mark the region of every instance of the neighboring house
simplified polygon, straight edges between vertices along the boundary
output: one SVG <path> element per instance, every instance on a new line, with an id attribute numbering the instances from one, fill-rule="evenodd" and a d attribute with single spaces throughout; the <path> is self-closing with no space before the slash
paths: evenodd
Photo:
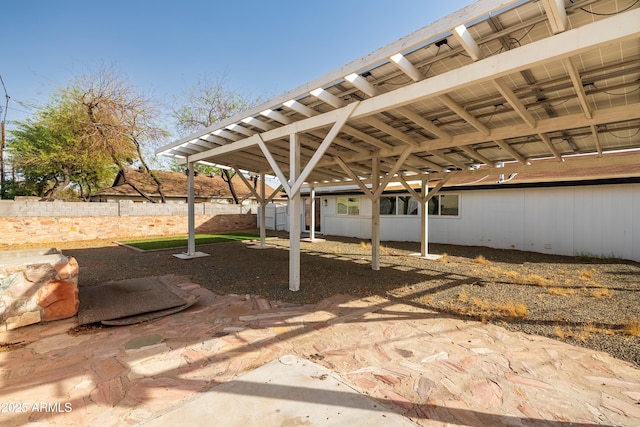
<path id="1" fill-rule="evenodd" d="M 450 180 L 429 202 L 429 243 L 438 243 L 522 250 L 561 255 L 578 255 L 619 258 L 640 261 L 640 164 L 616 167 L 575 169 L 569 172 L 543 173 L 522 173 L 511 177 L 498 175 L 494 169 L 481 179 L 458 178 Z M 316 232 L 326 235 L 354 237 L 364 239 L 371 239 L 372 202 L 357 189 L 317 188 L 316 193 Z M 380 209 L 380 232 L 382 241 L 420 241 L 420 204 L 400 186 L 389 186 L 381 198 Z M 305 201 L 302 222 L 309 229 L 309 197 Z M 580 158 L 567 158 L 566 162 L 580 162 Z"/>
<path id="2" fill-rule="evenodd" d="M 216 203 L 234 203 L 228 184 L 219 176 L 213 176 L 205 174 L 198 174 L 194 179 L 195 203 L 211 202 Z M 162 190 L 168 203 L 187 203 L 187 176 L 180 172 L 154 171 L 162 185 Z M 135 202 L 146 202 L 147 200 L 134 190 L 132 186 L 126 183 L 121 171 L 116 177 L 112 186 L 98 192 L 91 198 L 91 202 L 108 202 L 128 200 Z M 148 174 L 136 169 L 129 169 L 125 171 L 127 180 L 131 182 L 156 201 L 162 200 L 155 183 Z M 243 204 L 253 204 L 257 201 L 250 190 L 239 176 L 234 176 L 232 181 L 236 195 Z M 267 185 L 266 187 L 267 197 L 275 190 Z M 256 188 L 260 189 L 258 184 Z"/>

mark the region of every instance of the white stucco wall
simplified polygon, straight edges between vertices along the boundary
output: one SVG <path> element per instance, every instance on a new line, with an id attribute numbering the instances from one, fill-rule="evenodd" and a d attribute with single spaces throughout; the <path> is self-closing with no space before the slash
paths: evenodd
<path id="1" fill-rule="evenodd" d="M 640 184 L 618 184 L 612 185 L 460 191 L 460 217 L 429 217 L 429 241 L 433 243 L 486 246 L 495 248 L 514 249 L 564 255 L 585 255 L 620 258 L 640 261 Z M 327 207 L 322 203 L 321 234 L 369 239 L 371 235 L 371 201 L 361 196 L 360 216 L 337 215 L 336 196 L 321 196 L 327 200 Z M 381 216 L 381 241 L 419 241 L 419 216 Z"/>

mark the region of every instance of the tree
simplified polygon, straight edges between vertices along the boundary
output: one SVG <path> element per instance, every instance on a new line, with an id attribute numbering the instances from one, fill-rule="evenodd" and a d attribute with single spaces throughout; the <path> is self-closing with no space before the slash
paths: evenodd
<path id="1" fill-rule="evenodd" d="M 63 96 L 83 110 L 83 119 L 80 123 L 84 139 L 90 140 L 96 151 L 107 153 L 122 175 L 124 181 L 149 202 L 156 202 L 126 177 L 125 170 L 137 160 L 142 166 L 155 183 L 162 202 L 167 202 L 161 184 L 156 174 L 148 166 L 143 154 L 143 144 L 153 142 L 169 134 L 156 124 L 160 114 L 159 105 L 151 99 L 138 92 L 134 87 L 109 69 L 101 68 L 95 74 L 78 78 L 73 86 L 63 91 Z"/>
<path id="2" fill-rule="evenodd" d="M 25 181 L 21 191 L 29 189 L 38 196 L 50 200 L 55 199 L 60 192 L 74 183 L 79 187 L 81 196 L 87 193 L 85 189 L 95 188 L 110 176 L 109 160 L 99 152 L 94 152 L 89 144 L 80 137 L 78 122 L 79 112 L 75 105 L 61 99 L 57 99 L 36 113 L 34 117 L 23 122 L 16 122 L 16 129 L 11 132 L 9 143 L 13 164 L 19 171 Z"/>
<path id="3" fill-rule="evenodd" d="M 38 112 L 34 118 L 18 124 L 16 131 L 12 132 L 11 149 L 14 159 L 14 163 L 25 177 L 36 183 L 37 193 L 51 199 L 72 183 L 76 185 L 81 196 L 86 200 L 101 182 L 107 172 L 121 171 L 124 180 L 150 202 L 156 202 L 132 182 L 128 181 L 125 170 L 138 161 L 155 182 L 162 201 L 166 202 L 161 183 L 147 165 L 143 153 L 144 145 L 152 143 L 168 134 L 156 124 L 160 113 L 159 106 L 152 100 L 139 93 L 134 87 L 110 69 L 100 68 L 94 73 L 77 78 L 67 87 L 56 92 L 49 104 Z"/>
<path id="4" fill-rule="evenodd" d="M 224 78 L 211 81 L 205 77 L 189 90 L 184 100 L 178 108 L 174 109 L 172 115 L 176 122 L 176 127 L 181 136 L 185 136 L 224 120 L 251 107 L 256 105 L 260 102 L 259 98 L 254 100 L 228 88 L 225 84 Z M 240 203 L 235 191 L 232 180 L 235 173 L 227 169 L 217 168 L 215 173 L 219 174 L 227 184 L 236 204 Z"/>

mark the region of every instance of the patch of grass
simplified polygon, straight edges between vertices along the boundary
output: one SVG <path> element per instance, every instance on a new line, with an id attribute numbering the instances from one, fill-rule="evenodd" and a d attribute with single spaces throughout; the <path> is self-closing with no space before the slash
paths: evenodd
<path id="1" fill-rule="evenodd" d="M 563 296 L 575 294 L 577 290 L 569 288 L 554 287 L 552 288 L 548 288 L 547 291 L 548 294 L 555 295 Z"/>
<path id="2" fill-rule="evenodd" d="M 487 265 L 491 264 L 491 262 L 481 255 L 479 255 L 472 261 L 477 264 Z"/>
<path id="3" fill-rule="evenodd" d="M 474 298 L 470 300 L 468 294 L 464 291 L 459 294 L 458 300 L 462 305 L 455 305 L 450 308 L 461 313 L 482 317 L 480 319 L 486 319 L 490 317 L 517 318 L 526 318 L 528 312 L 525 304 L 515 301 L 508 301 L 503 303 L 495 302 L 486 299 Z"/>
<path id="4" fill-rule="evenodd" d="M 464 303 L 468 302 L 469 298 L 469 296 L 467 292 L 466 291 L 462 291 L 458 296 L 458 300 Z"/>
<path id="5" fill-rule="evenodd" d="M 554 332 L 557 337 L 561 339 L 564 339 L 566 336 L 565 332 L 563 330 L 560 326 L 556 325 L 554 328 Z"/>
<path id="6" fill-rule="evenodd" d="M 625 324 L 625 334 L 636 337 L 640 337 L 640 319 L 637 319 L 637 320 L 629 322 L 630 323 Z"/>
<path id="7" fill-rule="evenodd" d="M 521 279 L 520 275 L 521 274 L 516 271 L 507 271 L 503 273 L 505 280 L 515 283 L 520 283 L 522 279 Z"/>
<path id="8" fill-rule="evenodd" d="M 172 236 L 170 237 L 164 237 L 149 239 L 142 239 L 123 241 L 121 243 L 143 250 L 153 250 L 173 248 L 188 247 L 188 236 Z M 195 241 L 196 245 L 226 242 L 250 240 L 256 240 L 260 238 L 259 235 L 248 233 L 223 233 L 221 234 L 200 234 L 195 236 Z"/>
<path id="9" fill-rule="evenodd" d="M 586 270 L 580 270 L 579 273 L 578 279 L 582 281 L 588 281 L 593 278 L 594 272 L 595 272 L 593 268 L 592 269 Z"/>
<path id="10" fill-rule="evenodd" d="M 603 297 L 609 298 L 612 296 L 610 291 L 608 290 L 610 289 L 603 288 L 602 289 L 598 289 L 594 290 L 591 292 L 591 296 L 595 298 L 605 298 Z"/>
<path id="11" fill-rule="evenodd" d="M 437 262 L 445 264 L 449 262 L 448 259 L 448 255 L 446 252 L 442 254 L 440 258 L 437 259 Z"/>
<path id="12" fill-rule="evenodd" d="M 523 280 L 525 283 L 529 283 L 540 286 L 547 286 L 551 284 L 551 280 L 535 274 L 531 274 L 524 277 Z"/>

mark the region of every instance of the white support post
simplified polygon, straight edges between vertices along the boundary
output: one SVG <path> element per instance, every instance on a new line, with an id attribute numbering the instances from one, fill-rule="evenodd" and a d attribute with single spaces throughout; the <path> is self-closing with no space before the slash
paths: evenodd
<path id="1" fill-rule="evenodd" d="M 380 270 L 380 196 L 378 190 L 380 185 L 379 166 L 379 158 L 375 157 L 372 160 L 372 193 L 374 193 L 372 199 L 372 230 L 371 234 L 372 254 L 372 270 Z"/>
<path id="2" fill-rule="evenodd" d="M 300 194 L 300 188 L 289 194 L 289 219 L 290 223 L 289 238 L 290 242 L 289 261 L 289 289 L 292 291 L 298 291 L 300 287 L 300 245 L 302 200 Z M 298 178 L 301 170 L 300 157 L 300 144 L 296 133 L 290 134 L 290 177 L 289 186 L 292 187 Z"/>
<path id="3" fill-rule="evenodd" d="M 424 177 L 421 180 L 421 195 L 420 199 L 421 209 L 421 252 L 421 257 L 425 258 L 428 254 L 428 196 L 427 198 L 428 190 L 428 178 Z"/>
<path id="4" fill-rule="evenodd" d="M 259 177 L 260 183 L 260 198 L 259 198 L 261 206 L 260 219 L 260 247 L 263 248 L 266 246 L 266 211 L 267 203 L 265 178 L 265 174 L 261 173 Z"/>
<path id="5" fill-rule="evenodd" d="M 187 211 L 188 219 L 188 244 L 186 253 L 174 254 L 174 257 L 182 259 L 190 259 L 200 257 L 208 256 L 208 254 L 200 252 L 196 252 L 195 247 L 195 205 L 194 180 L 195 174 L 193 162 L 187 162 L 187 191 L 188 213 Z"/>
<path id="6" fill-rule="evenodd" d="M 190 161 L 187 165 L 187 171 L 188 177 L 187 181 L 188 187 L 188 246 L 187 255 L 192 257 L 195 253 L 195 214 L 194 175 L 195 177 L 194 163 Z"/>
<path id="7" fill-rule="evenodd" d="M 315 188 L 312 186 L 310 189 L 310 230 L 309 237 L 312 242 L 315 240 L 315 213 L 316 215 L 315 208 Z"/>

